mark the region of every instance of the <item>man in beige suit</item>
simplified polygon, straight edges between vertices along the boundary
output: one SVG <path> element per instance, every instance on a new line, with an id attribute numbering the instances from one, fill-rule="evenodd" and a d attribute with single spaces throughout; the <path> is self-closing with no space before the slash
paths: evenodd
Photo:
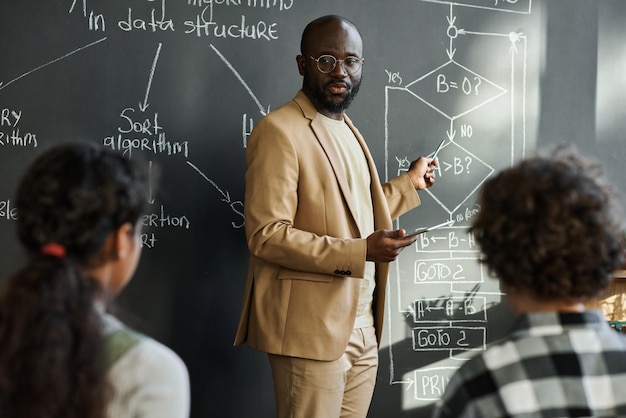
<path id="1" fill-rule="evenodd" d="M 363 65 L 361 35 L 352 23 L 338 16 L 324 16 L 309 23 L 302 34 L 301 53 L 296 59 L 299 71 L 303 78 L 303 88 L 292 101 L 269 114 L 256 125 L 248 141 L 245 204 L 246 234 L 251 256 L 242 312 L 234 345 L 246 342 L 250 347 L 268 353 L 273 376 L 278 416 L 315 418 L 366 417 L 373 393 L 378 363 L 378 345 L 381 338 L 388 267 L 404 247 L 414 244 L 416 237 L 407 237 L 404 230 L 392 230 L 392 220 L 420 204 L 416 190 L 434 185 L 434 160 L 422 157 L 412 163 L 408 172 L 382 185 L 371 155 L 361 135 L 344 112 L 358 91 Z"/>

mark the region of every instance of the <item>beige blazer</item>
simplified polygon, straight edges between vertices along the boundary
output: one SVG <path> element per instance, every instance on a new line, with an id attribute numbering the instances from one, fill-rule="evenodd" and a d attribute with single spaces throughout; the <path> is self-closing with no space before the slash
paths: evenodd
<path id="1" fill-rule="evenodd" d="M 355 217 L 355 210 L 343 166 L 317 111 L 301 90 L 294 99 L 261 119 L 251 133 L 246 151 L 245 227 L 250 256 L 249 269 L 240 320 L 234 344 L 247 343 L 250 347 L 268 353 L 328 361 L 338 359 L 345 350 L 354 324 L 361 280 L 364 274 L 366 257 L 366 237 L 361 235 Z M 419 205 L 420 201 L 408 175 L 404 174 L 381 186 L 372 157 L 361 135 L 346 116 L 346 121 L 360 143 L 369 165 L 375 229 L 393 229 L 392 219 Z M 385 294 L 389 267 L 387 263 L 378 263 L 376 267 L 376 286 L 373 305 L 377 338 L 380 343 L 384 313 Z"/>

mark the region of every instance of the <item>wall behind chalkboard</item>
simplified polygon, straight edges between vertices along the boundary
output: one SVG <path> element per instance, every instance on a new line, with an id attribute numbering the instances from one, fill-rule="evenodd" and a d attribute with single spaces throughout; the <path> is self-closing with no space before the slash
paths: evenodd
<path id="1" fill-rule="evenodd" d="M 454 2 L 427 0 L 376 1 L 372 0 L 317 1 L 291 0 L 130 0 L 110 2 L 67 0 L 35 0 L 27 2 L 5 1 L 0 5 L 0 267 L 2 279 L 19 266 L 22 255 L 13 233 L 17 215 L 12 204 L 16 184 L 26 165 L 45 148 L 65 140 L 89 140 L 151 162 L 161 175 L 144 222 L 143 257 L 136 276 L 118 302 L 132 324 L 174 348 L 189 365 L 192 388 L 192 417 L 271 417 L 274 412 L 270 373 L 265 356 L 246 348 L 232 348 L 248 262 L 243 228 L 244 158 L 247 135 L 262 116 L 292 98 L 301 84 L 295 63 L 301 31 L 309 21 L 323 14 L 338 13 L 354 21 L 363 33 L 365 62 L 362 91 L 348 112 L 369 142 L 382 178 L 390 178 L 402 172 L 413 158 L 432 153 L 443 138 L 437 185 L 422 194 L 423 206 L 399 219 L 396 226 L 410 230 L 452 219 L 455 225 L 426 234 L 394 264 L 389 285 L 385 339 L 381 343 L 379 377 L 370 417 L 425 416 L 444 388 L 448 378 L 466 358 L 505 333 L 511 318 L 496 284 L 477 262 L 477 248 L 465 229 L 477 211 L 476 192 L 487 177 L 545 144 L 568 141 L 605 162 L 609 176 L 624 191 L 626 156 L 623 134 L 625 126 L 626 63 L 625 32 L 626 4 L 617 0 L 465 0 Z"/>

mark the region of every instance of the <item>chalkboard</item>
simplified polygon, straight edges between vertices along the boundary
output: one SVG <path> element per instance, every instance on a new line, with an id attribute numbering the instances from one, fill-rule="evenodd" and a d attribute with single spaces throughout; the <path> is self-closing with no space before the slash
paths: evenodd
<path id="1" fill-rule="evenodd" d="M 365 63 L 362 89 L 348 112 L 368 141 L 383 180 L 399 174 L 418 156 L 431 154 L 443 138 L 436 186 L 421 194 L 423 205 L 398 220 L 395 225 L 411 230 L 453 219 L 454 225 L 423 234 L 411 250 L 404 251 L 391 272 L 377 386 L 370 417 L 426 416 L 451 375 L 465 359 L 505 333 L 512 320 L 497 285 L 478 262 L 477 246 L 464 230 L 478 210 L 475 195 L 486 178 L 541 146 L 567 141 L 603 161 L 610 178 L 625 192 L 626 164 L 625 130 L 626 62 L 625 33 L 626 3 L 619 0 L 461 0 L 453 2 L 433 0 L 185 0 L 130 0 L 103 2 L 84 0 L 7 0 L 0 7 L 0 276 L 4 278 L 18 267 L 23 256 L 14 236 L 16 183 L 28 163 L 48 146 L 68 140 L 90 140 L 150 162 L 161 178 L 144 221 L 143 256 L 137 275 L 117 302 L 132 324 L 173 348 L 184 359 L 191 373 L 192 417 L 272 417 L 274 410 L 269 368 L 265 355 L 244 347 L 232 348 L 248 263 L 243 226 L 245 151 L 247 137 L 258 119 L 292 98 L 302 83 L 295 64 L 302 29 L 311 19 L 334 12 L 352 20 L 363 34 Z"/>

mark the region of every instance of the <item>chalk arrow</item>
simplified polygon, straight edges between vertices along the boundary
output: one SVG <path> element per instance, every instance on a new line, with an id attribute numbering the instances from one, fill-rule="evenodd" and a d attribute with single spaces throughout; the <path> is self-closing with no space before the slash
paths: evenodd
<path id="1" fill-rule="evenodd" d="M 407 391 L 412 387 L 415 382 L 411 379 L 407 380 L 397 381 L 392 382 L 392 384 L 408 384 L 408 386 L 404 389 Z"/>
<path id="2" fill-rule="evenodd" d="M 231 201 L 230 196 L 228 191 L 225 192 L 221 190 L 219 186 L 212 180 L 208 178 L 205 174 L 200 171 L 199 168 L 192 163 L 188 161 L 187 160 L 187 164 L 193 168 L 196 171 L 208 182 L 223 196 L 222 201 L 223 201 L 227 203 L 231 203 Z"/>
<path id="3" fill-rule="evenodd" d="M 435 243 L 439 240 L 445 240 L 446 238 L 447 237 L 436 236 L 432 236 L 431 239 L 433 243 Z"/>
<path id="4" fill-rule="evenodd" d="M 41 65 L 29 71 L 10 81 L 6 83 L 0 81 L 0 90 L 21 79 L 22 78 L 27 76 L 34 72 L 54 63 L 59 61 L 85 49 L 95 45 L 107 39 L 105 36 L 104 38 L 88 44 L 66 54 L 47 63 Z"/>
<path id="5" fill-rule="evenodd" d="M 449 46 L 450 47 L 446 48 L 446 53 L 449 59 L 452 60 L 455 54 L 457 48 L 453 48 L 453 37 L 449 35 Z M 449 16 L 446 17 L 449 27 L 449 29 L 454 26 L 454 24 L 456 20 L 456 16 L 453 15 L 453 5 L 451 2 L 450 7 L 450 11 Z"/>
<path id="6" fill-rule="evenodd" d="M 456 131 L 453 126 L 454 121 L 451 118 L 450 122 L 450 126 L 448 130 L 446 132 L 448 138 L 451 142 L 454 140 L 456 133 Z"/>
<path id="7" fill-rule="evenodd" d="M 233 211 L 244 219 L 244 214 L 239 207 L 243 207 L 243 202 L 239 201 L 231 201 L 230 195 L 228 191 L 223 191 L 215 182 L 210 179 L 203 173 L 193 164 L 187 160 L 187 164 L 191 167 L 197 172 L 219 192 L 223 197 L 221 200 L 229 205 L 232 211 Z M 244 226 L 246 222 L 242 221 L 241 223 L 231 222 L 231 225 L 235 228 L 240 228 Z"/>
<path id="8" fill-rule="evenodd" d="M 143 113 L 149 106 L 148 102 L 148 98 L 151 88 L 151 86 L 156 66 L 160 53 L 162 47 L 162 43 L 159 43 L 153 62 L 150 73 L 147 87 L 146 92 L 143 103 L 139 102 L 139 108 Z"/>
<path id="9" fill-rule="evenodd" d="M 454 57 L 456 50 L 456 48 L 446 48 L 446 53 L 449 59 L 452 60 Z M 452 43 L 452 42 L 453 41 L 449 42 Z"/>
<path id="10" fill-rule="evenodd" d="M 266 110 L 260 103 L 250 88 L 240 75 L 234 68 L 226 58 L 211 44 L 209 45 L 231 71 L 246 90 L 251 97 L 257 105 L 261 113 L 264 117 L 269 111 L 269 105 Z"/>

